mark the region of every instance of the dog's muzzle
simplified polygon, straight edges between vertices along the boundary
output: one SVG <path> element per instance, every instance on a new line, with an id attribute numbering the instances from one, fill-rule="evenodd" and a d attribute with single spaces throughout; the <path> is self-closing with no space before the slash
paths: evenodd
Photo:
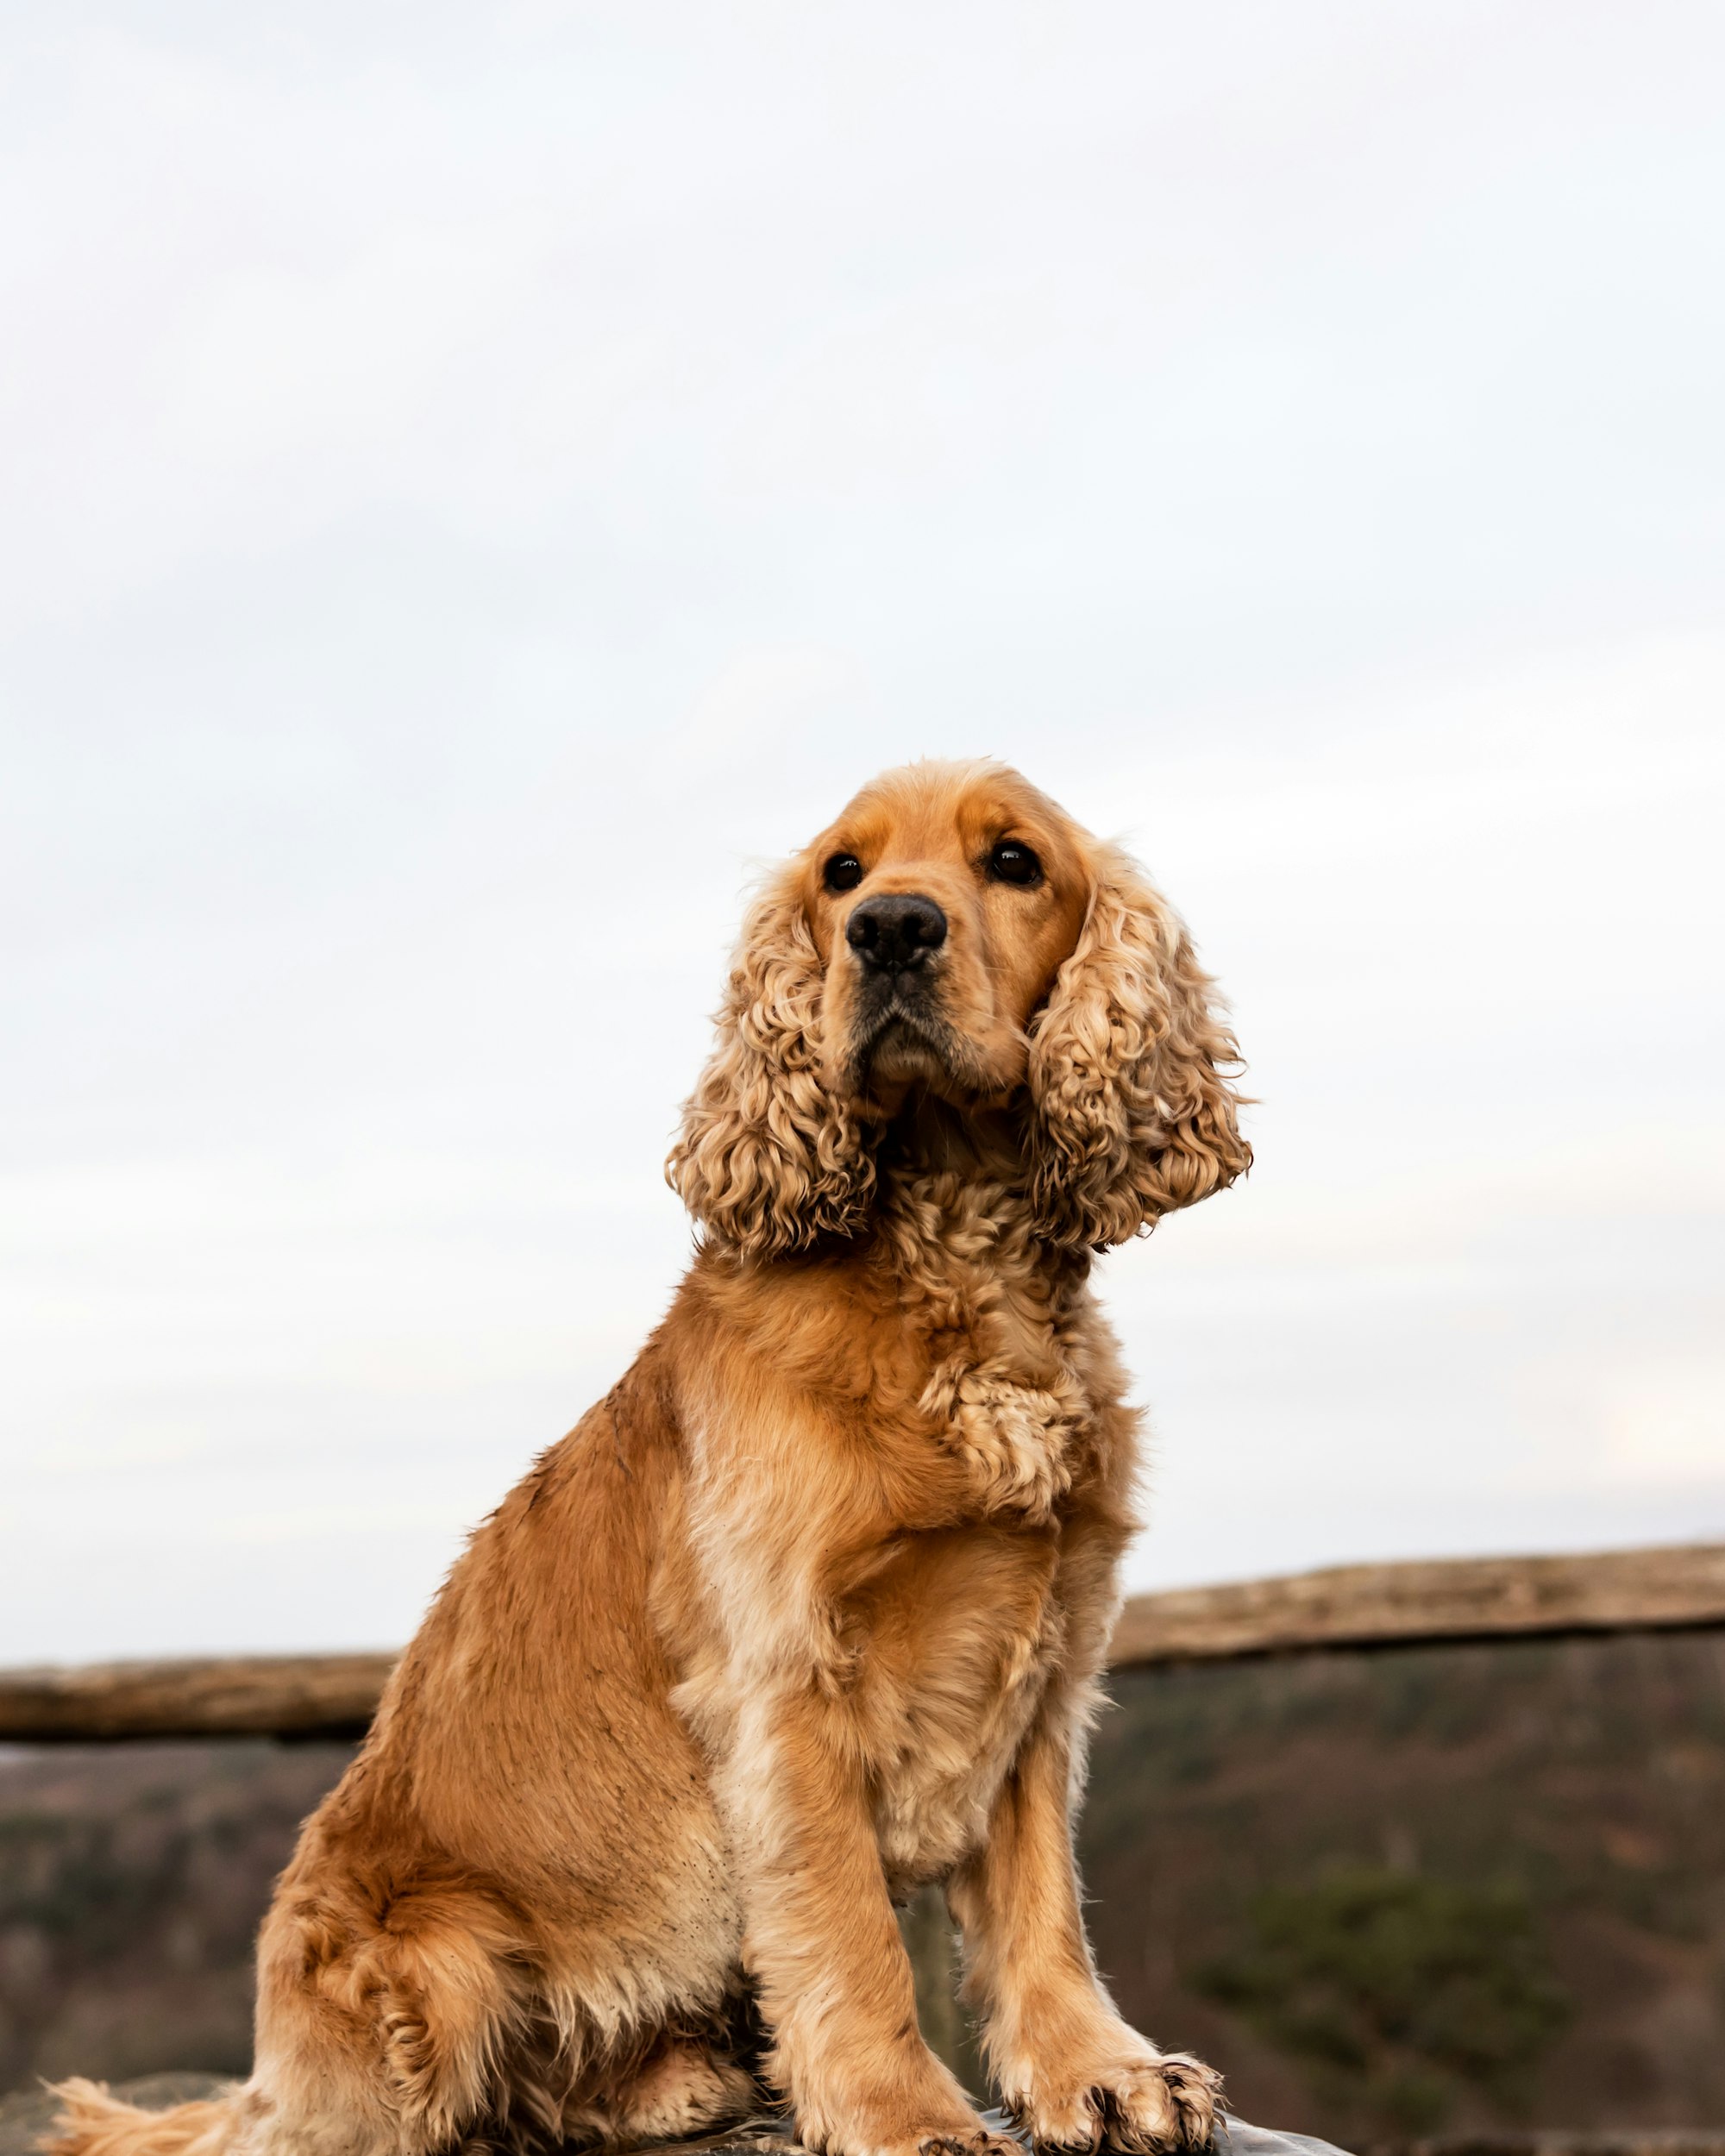
<path id="1" fill-rule="evenodd" d="M 939 1006 L 940 955 L 947 937 L 948 919 L 938 903 L 924 895 L 887 894 L 863 900 L 854 909 L 845 928 L 846 939 L 857 963 L 851 1051 L 856 1082 L 865 1083 L 870 1073 L 931 1075 L 954 1067 L 956 1042 Z"/>

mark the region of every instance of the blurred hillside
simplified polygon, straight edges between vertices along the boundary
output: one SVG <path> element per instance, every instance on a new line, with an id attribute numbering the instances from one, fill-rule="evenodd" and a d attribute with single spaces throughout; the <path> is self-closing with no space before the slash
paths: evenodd
<path id="1" fill-rule="evenodd" d="M 0 1755 L 0 2090 L 26 2086 L 34 2076 L 83 2071 L 113 2079 L 181 2066 L 240 2073 L 250 2065 L 252 1937 L 302 1819 L 340 1774 L 350 1752 L 343 1745 L 283 1746 L 261 1739 L 198 1744 L 83 1746 Z"/>
<path id="2" fill-rule="evenodd" d="M 1230 2103 L 1242 2115 L 1351 2143 L 1511 2125 L 1637 2128 L 1725 2122 L 1725 1633 L 1695 1633 L 1408 1649 L 1120 1672 L 1098 1739 L 1081 1846 L 1097 1955 L 1127 2016 L 1165 2045 L 1193 2048 L 1227 2071 Z"/>
<path id="3" fill-rule="evenodd" d="M 1225 2069 L 1241 2114 L 1352 2144 L 1512 2125 L 1641 2128 L 1725 2121 L 1725 1633 L 1352 1652 L 1121 1673 L 1098 1738 L 1082 1846 L 1098 1955 L 1127 2015 L 1165 2044 L 1195 2048 Z M 0 1756 L 0 2089 L 72 2070 L 118 2078 L 172 2067 L 241 2071 L 249 2058 L 249 1940 L 299 1819 L 342 1769 L 345 1746 L 241 1742 L 69 1748 Z"/>

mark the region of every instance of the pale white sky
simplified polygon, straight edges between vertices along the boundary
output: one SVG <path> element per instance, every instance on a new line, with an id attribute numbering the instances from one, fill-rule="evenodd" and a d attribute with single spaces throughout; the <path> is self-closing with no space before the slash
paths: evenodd
<path id="1" fill-rule="evenodd" d="M 1189 1582 L 1358 1557 L 1725 1535 L 1725 1111 L 1720 1104 L 1725 708 L 1725 16 L 1710 4 L 907 5 L 36 4 L 10 8 L 0 50 L 0 929 L 1 1660 L 402 1639 L 468 1525 L 629 1361 L 680 1272 L 688 1233 L 658 1166 L 700 1054 L 743 886 L 880 766 L 918 754 L 1000 754 L 1148 860 L 1231 992 L 1260 1106 L 1251 1181 L 1110 1262 L 1104 1281 L 1157 1432 L 1157 1497 L 1134 1583 Z"/>

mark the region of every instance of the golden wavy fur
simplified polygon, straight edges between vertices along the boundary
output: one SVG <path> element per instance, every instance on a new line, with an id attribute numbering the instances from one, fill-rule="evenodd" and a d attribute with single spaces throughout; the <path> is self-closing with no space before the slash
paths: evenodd
<path id="1" fill-rule="evenodd" d="M 1235 1052 L 1180 922 L 1134 869 L 1011 771 L 922 764 L 881 778 L 769 882 L 749 915 L 706 1065 L 668 1165 L 703 1236 L 670 1313 L 618 1387 L 548 1452 L 473 1538 L 398 1667 L 363 1751 L 306 1827 L 260 1934 L 255 2071 L 223 2100 L 149 2115 L 68 2082 L 57 2145 L 63 2156 L 424 2156 L 463 2144 L 636 2143 L 715 2126 L 759 2104 L 762 2079 L 792 2104 L 803 2140 L 835 2156 L 900 2156 L 990 2145 L 972 2103 L 921 2041 L 892 1903 L 923 1882 L 944 1882 L 1000 2096 L 1040 2144 L 1062 2150 L 1198 2147 L 1209 2138 L 1216 2078 L 1126 2027 L 1096 1978 L 1081 1918 L 1069 1830 L 1132 1513 L 1136 1438 L 1113 1340 L 1087 1284 L 1093 1253 L 1223 1188 L 1249 1165 L 1226 1076 Z"/>

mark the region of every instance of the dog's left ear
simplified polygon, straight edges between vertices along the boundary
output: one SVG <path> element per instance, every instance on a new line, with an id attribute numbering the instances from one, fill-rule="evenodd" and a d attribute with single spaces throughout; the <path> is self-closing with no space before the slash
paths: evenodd
<path id="1" fill-rule="evenodd" d="M 1122 855 L 1107 849 L 1101 856 L 1088 913 L 1077 944 L 1031 1029 L 1028 1078 L 1032 1104 L 1027 1146 L 1030 1194 L 1042 1234 L 1062 1246 L 1106 1248 L 1149 1229 L 1162 1216 L 1225 1188 L 1251 1165 L 1252 1150 L 1239 1133 L 1236 1113 L 1243 1100 L 1228 1081 L 1240 1068 L 1237 1048 L 1180 919 Z"/>

